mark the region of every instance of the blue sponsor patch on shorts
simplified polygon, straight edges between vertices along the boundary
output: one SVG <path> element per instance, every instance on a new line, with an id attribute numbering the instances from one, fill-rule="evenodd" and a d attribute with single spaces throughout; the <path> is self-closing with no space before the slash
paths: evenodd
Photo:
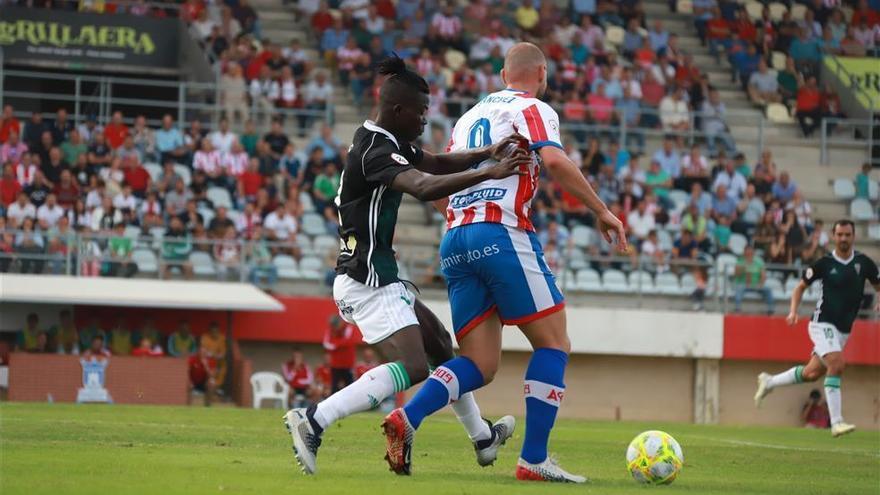
<path id="1" fill-rule="evenodd" d="M 475 202 L 482 200 L 489 201 L 502 199 L 506 194 L 506 189 L 498 188 L 487 188 L 474 191 L 467 194 L 453 197 L 450 203 L 450 207 L 455 208 L 460 208 L 465 207 Z"/>

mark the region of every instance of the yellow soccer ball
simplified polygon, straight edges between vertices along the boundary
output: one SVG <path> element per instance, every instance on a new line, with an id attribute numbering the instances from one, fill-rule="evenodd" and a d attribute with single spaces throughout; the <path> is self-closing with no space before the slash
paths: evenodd
<path id="1" fill-rule="evenodd" d="M 628 470 L 636 481 L 645 484 L 668 484 L 675 480 L 681 470 L 684 460 L 682 450 L 678 442 L 670 435 L 662 431 L 650 430 L 641 433 L 635 437 L 629 445 L 626 454 L 626 464 Z"/>

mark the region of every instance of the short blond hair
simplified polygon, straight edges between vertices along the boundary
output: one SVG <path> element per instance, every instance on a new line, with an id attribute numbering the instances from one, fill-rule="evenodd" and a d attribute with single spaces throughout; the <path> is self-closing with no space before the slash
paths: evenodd
<path id="1" fill-rule="evenodd" d="M 509 81 L 516 81 L 527 79 L 537 70 L 542 66 L 546 65 L 546 59 L 540 48 L 533 44 L 526 42 L 519 42 L 509 49 L 505 57 L 504 68 L 506 79 Z"/>

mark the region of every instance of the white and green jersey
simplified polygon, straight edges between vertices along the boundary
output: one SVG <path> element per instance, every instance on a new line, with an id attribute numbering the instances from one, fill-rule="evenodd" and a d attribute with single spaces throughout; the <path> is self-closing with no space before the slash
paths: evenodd
<path id="1" fill-rule="evenodd" d="M 880 276 L 877 265 L 868 257 L 855 250 L 848 259 L 841 259 L 833 251 L 816 262 L 803 273 L 803 281 L 808 285 L 818 280 L 822 282 L 822 294 L 816 305 L 812 322 L 833 324 L 842 333 L 849 333 L 863 301 L 865 282 L 876 284 L 880 283 Z"/>

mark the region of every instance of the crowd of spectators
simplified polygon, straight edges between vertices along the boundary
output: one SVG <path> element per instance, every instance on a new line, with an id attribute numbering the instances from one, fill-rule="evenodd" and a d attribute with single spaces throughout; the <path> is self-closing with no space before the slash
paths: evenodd
<path id="1" fill-rule="evenodd" d="M 181 320 L 173 332 L 157 327 L 155 320 L 148 317 L 144 319 L 140 328 L 134 328 L 124 314 L 116 315 L 111 326 L 104 328 L 98 318 L 92 318 L 83 326 L 78 326 L 69 310 L 61 310 L 59 314 L 58 323 L 48 328 L 40 324 L 39 316 L 34 313 L 28 314 L 22 328 L 18 333 L 14 349 L 22 352 L 79 355 L 87 359 L 95 358 L 106 359 L 117 356 L 158 357 L 167 356 L 187 360 L 190 388 L 205 394 L 205 402 L 209 405 L 215 394 L 221 393 L 226 379 L 227 365 L 227 354 L 226 337 L 221 331 L 217 322 L 210 322 L 200 336 L 193 335 L 188 320 Z"/>
<path id="2" fill-rule="evenodd" d="M 738 81 L 747 92 L 751 101 L 757 105 L 782 102 L 791 107 L 805 137 L 810 137 L 820 126 L 823 119 L 845 117 L 841 110 L 840 99 L 830 84 L 820 84 L 820 64 L 826 55 L 861 56 L 880 56 L 880 3 L 875 0 L 861 0 L 849 3 L 853 8 L 844 9 L 844 2 L 815 0 L 800 4 L 790 3 L 781 16 L 773 14 L 769 5 L 764 5 L 759 18 L 753 18 L 742 4 L 731 0 L 694 0 L 693 5 L 694 24 L 701 40 L 719 60 L 723 55 L 729 60 L 734 81 Z M 796 18 L 794 6 L 800 7 Z M 832 121 L 829 125 L 831 132 L 835 128 Z"/>
<path id="3" fill-rule="evenodd" d="M 78 262 L 82 275 L 134 276 L 138 268 L 132 257 L 138 235 L 162 234 L 160 255 L 164 264 L 163 272 L 180 271 L 192 277 L 191 253 L 202 251 L 212 258 L 221 279 L 239 268 L 245 258 L 251 260 L 248 276 L 271 283 L 277 274 L 270 260 L 274 254 L 303 255 L 296 242 L 304 213 L 320 217 L 317 235 L 336 235 L 335 197 L 346 150 L 327 125 L 300 151 L 285 133 L 280 120 L 274 120 L 269 131 L 260 136 L 253 121 L 247 121 L 241 134 L 231 131 L 225 118 L 212 133 L 195 120 L 186 128 L 178 127 L 171 115 L 164 115 L 160 129 L 148 128 L 145 117 L 137 115 L 132 126 L 125 125 L 122 112 L 115 112 L 107 126 L 98 125 L 93 118 L 75 127 L 62 107 L 50 123 L 37 112 L 24 124 L 14 117 L 12 106 L 6 105 L 0 125 L 0 161 L 4 169 L 0 185 L 0 272 L 9 270 L 15 253 L 39 254 L 43 257 L 21 257 L 19 270 L 26 273 L 63 272 L 68 259 Z M 91 234 L 95 239 L 78 252 L 70 252 L 73 233 Z"/>

